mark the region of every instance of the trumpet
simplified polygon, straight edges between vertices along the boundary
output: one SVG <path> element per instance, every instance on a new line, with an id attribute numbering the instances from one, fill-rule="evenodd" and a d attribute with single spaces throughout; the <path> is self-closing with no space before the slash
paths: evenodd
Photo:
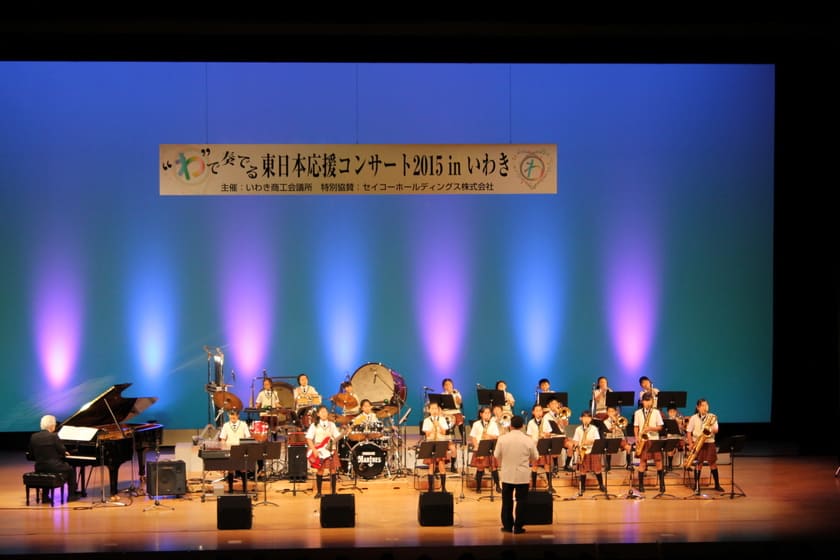
<path id="1" fill-rule="evenodd" d="M 562 406 L 564 407 L 560 407 L 558 413 L 560 418 L 564 418 L 568 419 L 571 418 L 572 410 L 568 407 Z"/>
<path id="2" fill-rule="evenodd" d="M 628 419 L 625 417 L 621 416 L 616 419 L 615 424 L 617 427 L 623 430 L 627 427 L 628 423 Z"/>

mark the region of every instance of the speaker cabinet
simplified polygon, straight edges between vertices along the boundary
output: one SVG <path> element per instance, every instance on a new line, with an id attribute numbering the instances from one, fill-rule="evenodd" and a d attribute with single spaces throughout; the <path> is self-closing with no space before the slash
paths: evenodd
<path id="1" fill-rule="evenodd" d="M 185 462 L 181 460 L 175 461 L 167 461 L 149 462 L 146 466 L 146 491 L 147 495 L 152 496 L 183 495 L 187 492 L 186 477 L 186 466 Z"/>
<path id="2" fill-rule="evenodd" d="M 287 447 L 288 471 L 288 476 L 289 480 L 294 480 L 300 482 L 306 482 L 308 470 L 308 461 L 306 456 L 307 446 L 291 445 Z"/>
<path id="3" fill-rule="evenodd" d="M 553 523 L 553 495 L 545 491 L 535 491 L 531 490 L 528 494 L 525 515 L 524 525 L 549 525 Z"/>
<path id="4" fill-rule="evenodd" d="M 321 498 L 320 517 L 321 526 L 325 528 L 330 527 L 355 527 L 355 496 L 352 494 L 330 494 L 325 495 Z"/>
<path id="5" fill-rule="evenodd" d="M 452 493 L 446 492 L 428 492 L 419 494 L 418 521 L 421 526 L 452 526 L 454 518 L 454 502 Z"/>
<path id="6" fill-rule="evenodd" d="M 251 529 L 252 525 L 252 504 L 249 496 L 245 495 L 227 495 L 218 497 L 217 506 L 217 529 L 222 530 Z"/>

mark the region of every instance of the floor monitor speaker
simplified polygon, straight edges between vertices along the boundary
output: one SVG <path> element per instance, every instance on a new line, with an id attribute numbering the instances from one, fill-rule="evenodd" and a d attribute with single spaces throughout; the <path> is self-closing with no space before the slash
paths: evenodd
<path id="1" fill-rule="evenodd" d="M 454 518 L 454 501 L 452 493 L 448 492 L 426 492 L 419 495 L 418 517 L 418 521 L 421 526 L 452 526 Z"/>
<path id="2" fill-rule="evenodd" d="M 253 517 L 251 500 L 248 495 L 223 495 L 218 497 L 217 504 L 217 527 L 219 530 L 240 529 L 251 529 Z"/>
<path id="3" fill-rule="evenodd" d="M 528 494 L 524 525 L 549 525 L 553 523 L 553 495 L 546 491 L 535 491 L 531 490 Z"/>
<path id="4" fill-rule="evenodd" d="M 321 527 L 355 527 L 355 495 L 351 494 L 328 494 L 321 497 L 320 518 Z"/>
<path id="5" fill-rule="evenodd" d="M 179 496 L 187 493 L 186 474 L 186 463 L 182 460 L 149 462 L 146 465 L 146 494 L 149 496 L 163 496 L 174 495 Z"/>

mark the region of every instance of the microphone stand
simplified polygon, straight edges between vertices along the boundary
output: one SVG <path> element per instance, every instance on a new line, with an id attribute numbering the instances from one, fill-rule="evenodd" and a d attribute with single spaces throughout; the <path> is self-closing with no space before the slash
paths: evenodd
<path id="1" fill-rule="evenodd" d="M 143 512 L 158 509 L 163 509 L 174 510 L 175 508 L 171 506 L 165 506 L 160 503 L 159 496 L 159 482 L 160 478 L 159 474 L 160 454 L 160 441 L 159 437 L 155 437 L 155 452 L 156 456 L 155 469 L 155 499 L 153 505 L 144 508 Z"/>
<path id="2" fill-rule="evenodd" d="M 105 488 L 104 471 L 106 470 L 104 462 L 104 447 L 100 441 L 98 446 L 99 448 L 99 474 L 101 491 L 100 496 L 100 501 L 92 505 L 92 507 L 113 506 L 125 506 L 125 503 L 118 501 L 110 501 L 105 499 Z"/>

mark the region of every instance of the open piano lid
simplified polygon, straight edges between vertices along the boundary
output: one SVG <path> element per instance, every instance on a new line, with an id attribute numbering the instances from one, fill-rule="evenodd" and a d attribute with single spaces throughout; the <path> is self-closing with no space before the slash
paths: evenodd
<path id="1" fill-rule="evenodd" d="M 121 430 L 120 426 L 114 423 L 120 424 L 142 413 L 157 401 L 157 397 L 138 397 L 126 398 L 121 395 L 122 391 L 131 385 L 131 383 L 123 383 L 112 386 L 101 394 L 81 407 L 77 412 L 61 423 L 61 426 L 98 427 L 112 426 L 117 430 Z"/>

